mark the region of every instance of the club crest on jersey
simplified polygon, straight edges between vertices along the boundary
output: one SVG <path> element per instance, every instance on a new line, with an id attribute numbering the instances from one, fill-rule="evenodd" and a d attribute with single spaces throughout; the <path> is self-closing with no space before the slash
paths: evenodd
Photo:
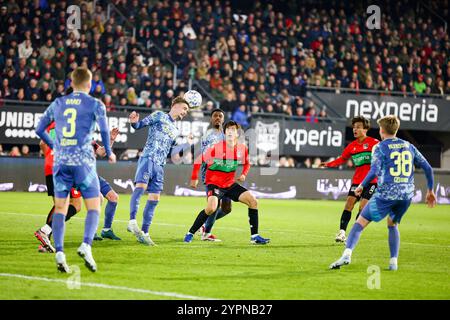
<path id="1" fill-rule="evenodd" d="M 368 149 L 369 145 L 366 143 L 367 144 L 363 144 L 363 149 Z"/>

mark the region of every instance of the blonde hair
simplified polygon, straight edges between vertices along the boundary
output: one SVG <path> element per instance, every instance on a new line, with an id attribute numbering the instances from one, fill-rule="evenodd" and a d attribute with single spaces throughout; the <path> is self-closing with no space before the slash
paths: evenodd
<path id="1" fill-rule="evenodd" d="M 397 132 L 400 126 L 400 121 L 397 116 L 393 115 L 389 115 L 384 117 L 377 120 L 377 122 L 382 129 L 388 134 L 391 135 L 395 135 Z"/>
<path id="2" fill-rule="evenodd" d="M 92 74 L 90 70 L 86 68 L 81 67 L 77 67 L 71 74 L 71 79 L 74 87 L 81 87 L 85 86 L 92 81 Z"/>
<path id="3" fill-rule="evenodd" d="M 176 97 L 172 100 L 171 107 L 178 103 L 183 103 L 187 105 L 189 108 L 190 106 L 190 105 L 182 96 L 178 96 Z"/>

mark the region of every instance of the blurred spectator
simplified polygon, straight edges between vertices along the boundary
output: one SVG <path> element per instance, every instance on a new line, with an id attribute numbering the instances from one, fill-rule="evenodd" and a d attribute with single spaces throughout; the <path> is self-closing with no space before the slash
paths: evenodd
<path id="1" fill-rule="evenodd" d="M 21 152 L 21 156 L 24 157 L 28 157 L 32 156 L 30 154 L 29 146 L 25 144 L 26 145 L 22 145 Z"/>
<path id="2" fill-rule="evenodd" d="M 285 168 L 283 167 L 288 167 L 289 165 L 289 164 L 286 157 L 285 156 L 281 156 L 279 159 L 277 166 L 280 167 Z"/>
<path id="3" fill-rule="evenodd" d="M 306 116 L 306 122 L 315 123 L 319 122 L 318 121 L 318 118 L 316 114 L 316 108 L 314 107 L 312 107 L 308 109 Z"/>
<path id="4" fill-rule="evenodd" d="M 288 157 L 287 160 L 288 165 L 286 165 L 290 168 L 294 168 L 296 167 L 296 163 L 293 157 Z"/>
<path id="5" fill-rule="evenodd" d="M 311 168 L 312 166 L 311 160 L 310 158 L 306 158 L 303 163 L 305 168 Z"/>
<path id="6" fill-rule="evenodd" d="M 312 165 L 311 166 L 312 168 L 316 168 L 315 169 L 320 167 L 321 159 L 318 157 L 317 156 L 314 160 Z"/>
<path id="7" fill-rule="evenodd" d="M 246 106 L 243 104 L 242 103 L 233 113 L 231 119 L 237 122 L 244 130 L 248 128 L 249 127 L 248 116 L 246 110 Z"/>
<path id="8" fill-rule="evenodd" d="M 14 157 L 20 157 L 21 155 L 20 151 L 18 146 L 14 146 L 11 150 L 9 154 L 9 156 Z"/>
<path id="9" fill-rule="evenodd" d="M 8 153 L 4 152 L 3 147 L 0 143 L 0 156 L 6 156 L 7 154 Z"/>

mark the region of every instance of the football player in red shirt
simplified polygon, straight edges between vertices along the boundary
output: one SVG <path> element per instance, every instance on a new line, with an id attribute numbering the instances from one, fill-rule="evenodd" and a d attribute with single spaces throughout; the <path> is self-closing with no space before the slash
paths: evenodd
<path id="1" fill-rule="evenodd" d="M 219 200 L 223 197 L 231 198 L 231 201 L 245 203 L 248 207 L 248 211 L 251 235 L 250 243 L 257 244 L 267 244 L 271 240 L 264 238 L 258 234 L 258 204 L 256 199 L 251 192 L 239 184 L 235 182 L 235 174 L 240 162 L 243 166 L 243 170 L 237 181 L 242 182 L 245 180 L 250 168 L 248 156 L 248 150 L 246 146 L 238 143 L 238 139 L 240 126 L 234 121 L 228 121 L 224 126 L 225 140 L 219 142 L 211 147 L 196 159 L 194 165 L 191 180 L 198 180 L 198 173 L 202 163 L 206 163 L 207 167 L 206 170 L 205 183 L 207 187 L 207 205 L 205 209 L 200 212 L 189 231 L 185 236 L 184 241 L 188 243 L 192 241 L 194 235 L 206 221 L 209 216 L 215 213 L 219 205 Z"/>
<path id="2" fill-rule="evenodd" d="M 360 200 L 359 213 L 363 209 L 375 191 L 377 186 L 377 178 L 374 178 L 370 183 L 369 187 L 364 189 L 363 195 L 357 196 L 354 192 L 370 170 L 372 151 L 373 147 L 380 142 L 377 139 L 367 136 L 367 132 L 370 127 L 370 120 L 362 116 L 352 118 L 352 123 L 353 133 L 356 140 L 349 144 L 344 150 L 341 156 L 333 161 L 322 163 L 319 165 L 322 167 L 337 167 L 345 163 L 351 158 L 356 169 L 352 180 L 352 184 L 348 194 L 344 210 L 341 216 L 340 225 L 340 229 L 335 239 L 336 242 L 346 242 L 346 230 L 351 217 L 351 213 L 357 201 Z"/>

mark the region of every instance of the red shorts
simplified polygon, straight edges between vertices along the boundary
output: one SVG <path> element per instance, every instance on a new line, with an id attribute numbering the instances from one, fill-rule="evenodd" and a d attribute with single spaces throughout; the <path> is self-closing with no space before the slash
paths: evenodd
<path id="1" fill-rule="evenodd" d="M 79 198 L 83 195 L 80 194 L 82 193 L 80 192 L 74 188 L 72 188 L 70 193 L 70 197 L 73 199 Z"/>

